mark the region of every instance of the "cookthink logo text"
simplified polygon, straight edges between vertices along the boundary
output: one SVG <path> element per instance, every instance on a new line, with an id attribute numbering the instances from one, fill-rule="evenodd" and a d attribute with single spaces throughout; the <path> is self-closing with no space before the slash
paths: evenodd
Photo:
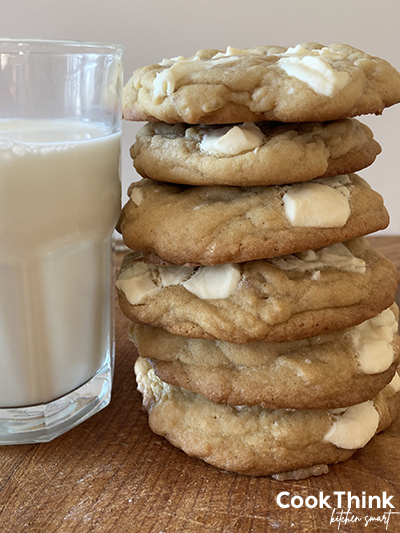
<path id="1" fill-rule="evenodd" d="M 279 507 L 283 509 L 298 509 L 304 507 L 311 509 L 316 508 L 325 508 L 331 510 L 330 519 L 330 524 L 337 524 L 338 529 L 343 525 L 351 523 L 364 522 L 365 527 L 372 523 L 379 523 L 383 524 L 388 528 L 391 516 L 400 514 L 400 512 L 394 511 L 395 507 L 393 500 L 393 496 L 384 491 L 379 495 L 369 495 L 364 491 L 359 495 L 354 494 L 349 491 L 336 491 L 331 494 L 325 494 L 321 490 L 317 496 L 311 495 L 304 497 L 297 494 L 293 494 L 287 491 L 282 491 L 277 495 L 276 500 Z M 369 511 L 361 513 L 359 510 L 363 509 Z M 374 514 L 370 514 L 370 510 L 374 510 Z"/>

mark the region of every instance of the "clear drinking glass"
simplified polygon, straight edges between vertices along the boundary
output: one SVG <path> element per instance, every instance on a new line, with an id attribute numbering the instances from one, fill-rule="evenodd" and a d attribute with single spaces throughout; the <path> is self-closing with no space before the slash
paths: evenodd
<path id="1" fill-rule="evenodd" d="M 120 210 L 120 189 L 119 168 L 121 127 L 122 47 L 115 45 L 62 41 L 0 40 L 0 445 L 49 441 L 75 426 L 107 405 L 110 400 L 114 359 L 113 232 Z"/>

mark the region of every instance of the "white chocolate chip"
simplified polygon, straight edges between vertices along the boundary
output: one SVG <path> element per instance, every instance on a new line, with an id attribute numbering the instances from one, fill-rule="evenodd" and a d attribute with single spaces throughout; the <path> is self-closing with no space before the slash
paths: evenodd
<path id="1" fill-rule="evenodd" d="M 166 266 L 150 265 L 142 262 L 138 262 L 121 272 L 116 283 L 118 289 L 124 293 L 128 301 L 133 305 L 141 304 L 145 298 L 166 287 L 178 285 L 182 285 L 190 292 L 202 299 L 215 299 L 228 298 L 236 288 L 241 278 L 241 273 L 238 266 L 229 264 L 203 267 L 199 267 L 196 272 L 193 267 L 175 266 Z"/>
<path id="2" fill-rule="evenodd" d="M 252 49 L 239 49 L 234 47 L 228 46 L 225 52 L 220 52 L 215 55 L 214 55 L 212 59 L 217 59 L 221 58 L 234 56 L 249 55 L 258 55 L 262 54 L 262 50 Z"/>
<path id="3" fill-rule="evenodd" d="M 239 267 L 233 264 L 223 264 L 225 265 L 208 266 L 200 267 L 193 276 L 182 284 L 186 289 L 194 294 L 201 299 L 217 299 L 228 298 L 235 290 L 241 278 L 241 273 Z"/>
<path id="4" fill-rule="evenodd" d="M 399 390 L 400 392 L 400 377 L 398 373 L 396 372 L 393 378 L 389 384 L 387 385 L 389 386 L 397 393 Z"/>
<path id="5" fill-rule="evenodd" d="M 372 399 L 363 403 L 349 407 L 340 415 L 333 415 L 335 420 L 328 432 L 324 435 L 324 440 L 331 443 L 340 448 L 347 449 L 359 449 L 366 445 L 375 434 L 379 424 L 379 414 L 375 408 Z"/>
<path id="6" fill-rule="evenodd" d="M 142 189 L 137 187 L 134 187 L 131 192 L 130 198 L 136 206 L 140 206 L 144 199 L 144 197 Z"/>
<path id="7" fill-rule="evenodd" d="M 212 68 L 222 62 L 230 62 L 233 60 L 228 57 L 215 60 L 204 61 L 195 55 L 192 59 L 185 59 L 180 56 L 174 61 L 163 60 L 162 67 L 170 64 L 172 65 L 157 73 L 156 77 L 153 82 L 154 92 L 154 98 L 156 101 L 171 95 L 175 92 L 177 82 L 184 77 L 192 73 L 199 72 Z"/>
<path id="8" fill-rule="evenodd" d="M 333 61 L 341 60 L 345 59 L 345 54 L 334 52 L 325 47 L 320 50 L 308 50 L 299 45 L 294 48 L 289 48 L 282 56 L 277 63 L 289 76 L 294 77 L 307 84 L 314 92 L 328 97 L 332 97 L 345 87 L 350 80 L 350 76 L 347 72 L 338 70 L 332 67 L 325 59 L 329 59 Z"/>
<path id="9" fill-rule="evenodd" d="M 148 296 L 160 290 L 153 280 L 150 270 L 147 264 L 140 262 L 138 262 L 121 272 L 116 283 L 117 288 L 123 292 L 129 302 L 133 305 L 139 304 Z"/>
<path id="10" fill-rule="evenodd" d="M 157 270 L 160 276 L 161 282 L 163 287 L 166 287 L 179 284 L 190 277 L 194 269 L 192 267 L 178 266 L 170 266 L 166 267 L 158 267 Z"/>
<path id="11" fill-rule="evenodd" d="M 297 227 L 318 227 L 322 228 L 335 227 L 343 227 L 346 223 L 350 215 L 349 199 L 343 192 L 341 188 L 348 191 L 347 187 L 342 186 L 338 187 L 332 186 L 328 179 L 325 183 L 314 181 L 289 186 L 283 197 L 283 202 L 286 215 L 292 226 Z"/>
<path id="12" fill-rule="evenodd" d="M 343 243 L 338 243 L 333 245 L 316 250 L 310 250 L 293 254 L 278 257 L 268 260 L 273 264 L 283 270 L 291 270 L 303 272 L 311 271 L 328 267 L 332 267 L 341 270 L 365 274 L 366 270 L 366 266 L 365 261 L 359 258 L 355 257 Z"/>
<path id="13" fill-rule="evenodd" d="M 398 326 L 396 319 L 393 313 L 390 309 L 386 309 L 377 316 L 362 323 L 351 330 L 351 336 L 354 347 L 357 352 L 357 362 L 363 373 L 372 374 L 382 372 L 389 368 L 393 361 L 394 355 L 393 345 L 392 345 L 394 334 L 397 332 Z"/>
<path id="14" fill-rule="evenodd" d="M 254 150 L 262 144 L 265 136 L 259 128 L 253 123 L 245 123 L 240 126 L 236 125 L 216 129 L 206 132 L 200 144 L 200 150 L 214 154 L 237 155 L 241 153 Z"/>
<path id="15" fill-rule="evenodd" d="M 346 60 L 346 54 L 343 52 L 335 52 L 331 50 L 327 47 L 323 47 L 322 49 L 308 49 L 299 44 L 294 47 L 289 48 L 282 54 L 276 54 L 282 57 L 315 56 L 322 56 L 333 61 L 342 60 Z"/>
<path id="16" fill-rule="evenodd" d="M 202 62 L 198 57 L 191 60 L 188 60 L 177 58 L 177 61 L 167 68 L 158 73 L 153 83 L 154 89 L 154 98 L 157 100 L 173 94 L 176 86 L 176 82 L 185 76 L 191 73 L 205 70 L 211 66 L 207 62 Z"/>

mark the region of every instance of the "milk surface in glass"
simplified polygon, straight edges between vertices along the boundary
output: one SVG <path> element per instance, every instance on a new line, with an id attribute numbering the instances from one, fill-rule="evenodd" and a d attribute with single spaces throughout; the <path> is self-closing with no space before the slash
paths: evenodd
<path id="1" fill-rule="evenodd" d="M 120 208 L 120 182 L 118 172 L 120 133 L 113 134 L 101 123 L 62 119 L 58 120 L 5 119 L 0 121 L 0 362 L 0 407 L 14 407 L 32 405 L 54 400 L 84 383 L 98 371 L 110 351 L 111 241 Z"/>

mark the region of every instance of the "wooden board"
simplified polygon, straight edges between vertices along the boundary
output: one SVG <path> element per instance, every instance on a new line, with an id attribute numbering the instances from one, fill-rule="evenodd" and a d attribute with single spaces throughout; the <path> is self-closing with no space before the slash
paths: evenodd
<path id="1" fill-rule="evenodd" d="M 391 513 L 400 512 L 400 419 L 345 463 L 331 467 L 328 475 L 295 482 L 278 482 L 270 478 L 254 478 L 222 472 L 198 460 L 190 458 L 150 431 L 133 376 L 133 363 L 136 353 L 126 334 L 127 321 L 117 309 L 116 333 L 117 337 L 115 382 L 111 404 L 104 410 L 68 433 L 47 444 L 0 447 L 0 532 L 27 532 L 50 533 L 54 532 L 213 533 L 253 533 L 273 531 L 300 532 L 341 531 L 400 531 L 400 514 L 384 515 L 389 509 L 352 509 L 351 523 L 330 522 L 332 518 L 338 519 L 334 492 L 341 491 L 359 496 L 381 496 L 385 490 L 394 508 Z M 371 243 L 400 266 L 400 237 L 372 237 Z M 283 497 L 282 503 L 287 506 L 292 496 L 311 497 L 307 501 L 311 506 L 323 495 L 332 508 L 280 507 L 276 499 L 283 490 L 291 494 Z M 388 527 L 382 521 L 365 524 L 369 516 L 389 520 Z M 296 505 L 302 501 L 297 498 L 292 502 Z"/>

